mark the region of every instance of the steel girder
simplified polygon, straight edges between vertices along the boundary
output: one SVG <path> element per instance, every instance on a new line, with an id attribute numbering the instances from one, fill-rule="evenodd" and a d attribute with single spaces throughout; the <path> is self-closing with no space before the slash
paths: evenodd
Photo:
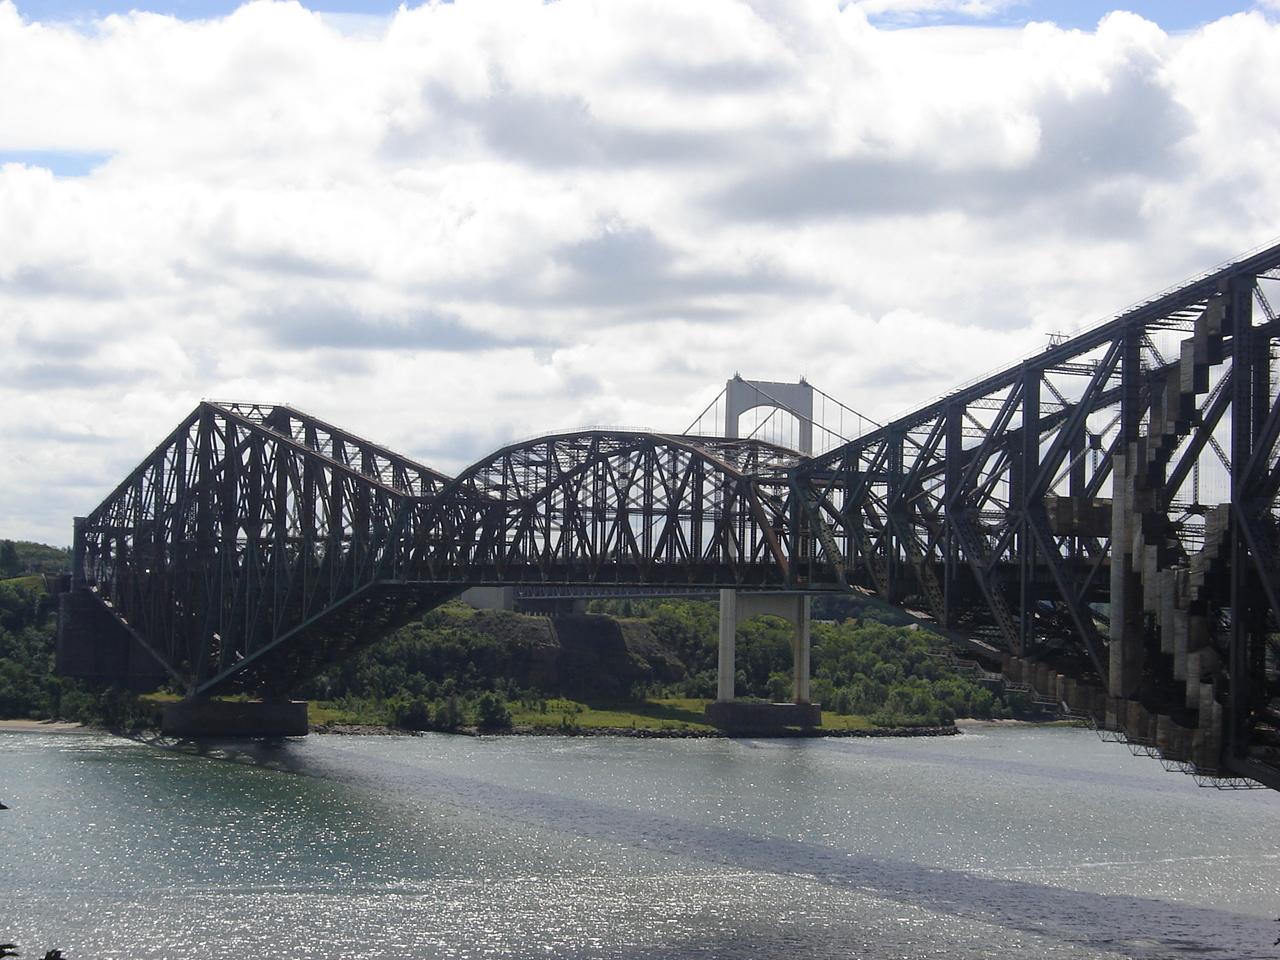
<path id="1" fill-rule="evenodd" d="M 841 583 L 930 611 L 940 624 L 975 635 L 1015 656 L 1050 656 L 1106 687 L 1112 697 L 1138 700 L 1222 743 L 1217 757 L 1202 751 L 1200 765 L 1278 781 L 1257 760 L 1278 761 L 1276 653 L 1266 646 L 1280 628 L 1280 583 L 1277 578 L 1280 409 L 1277 405 L 1274 348 L 1280 330 L 1263 289 L 1280 271 L 1280 247 L 1272 247 L 1182 286 L 797 467 L 792 476 L 796 541 L 813 545 L 810 557 L 792 561 L 795 581 Z M 1219 738 L 1218 709 L 1227 725 Z"/>
<path id="2" fill-rule="evenodd" d="M 1107 686 L 1112 698 L 1158 705 L 1182 724 L 1191 714 L 1202 742 L 1222 745 L 1194 761 L 1280 785 L 1280 721 L 1275 702 L 1280 585 L 1277 581 L 1280 416 L 1273 353 L 1280 327 L 1263 290 L 1280 276 L 1280 246 L 1223 267 L 812 460 L 764 443 L 611 431 L 563 434 L 506 447 L 454 479 L 287 406 L 203 403 L 76 529 L 75 580 L 93 591 L 192 693 L 238 685 L 284 689 L 419 609 L 473 584 L 861 589 L 929 611 L 940 622 L 1016 654 L 1066 658 Z"/>
<path id="3" fill-rule="evenodd" d="M 414 562 L 427 580 L 471 584 L 583 584 L 709 586 L 785 586 L 791 542 L 787 471 L 798 463 L 798 454 L 759 441 L 674 437 L 637 432 L 588 431 L 546 437 L 504 448 L 468 469 L 414 514 Z"/>
<path id="4" fill-rule="evenodd" d="M 451 596 L 453 588 L 412 583 L 404 575 L 408 549 L 396 536 L 419 497 L 404 491 L 418 489 L 429 479 L 438 489 L 441 476 L 409 461 L 396 460 L 399 477 L 387 475 L 387 460 L 287 407 L 277 420 L 286 432 L 268 428 L 271 410 L 203 402 L 96 510 L 77 524 L 75 578 L 103 601 L 162 664 L 194 694 L 235 683 L 284 689 L 304 678 L 313 665 L 342 655 L 379 634 L 420 602 Z M 342 460 L 319 451 L 321 435 Z M 366 475 L 351 463 L 369 465 L 374 475 Z M 306 633 L 306 645 L 289 642 Z"/>
<path id="5" fill-rule="evenodd" d="M 790 544 L 787 472 L 799 455 L 759 441 L 675 438 L 599 431 L 546 438 L 506 448 L 454 479 L 287 406 L 205 402 L 200 405 L 76 530 L 75 580 L 105 604 L 188 692 L 196 695 L 239 686 L 283 693 L 332 661 L 383 635 L 425 605 L 440 603 L 472 584 L 522 583 L 708 587 L 785 585 Z"/>

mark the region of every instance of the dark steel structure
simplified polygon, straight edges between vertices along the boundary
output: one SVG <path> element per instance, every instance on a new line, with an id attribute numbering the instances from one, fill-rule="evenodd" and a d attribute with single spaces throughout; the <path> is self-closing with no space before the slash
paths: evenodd
<path id="1" fill-rule="evenodd" d="M 112 612 L 192 696 L 245 687 L 282 695 L 327 663 L 387 633 L 408 617 L 478 584 L 523 584 L 785 587 L 790 553 L 788 474 L 798 455 L 757 441 L 664 437 L 641 433 L 593 431 L 543 438 L 507 447 L 453 479 L 287 406 L 204 402 L 89 516 L 76 522 L 74 583 Z"/>
<path id="2" fill-rule="evenodd" d="M 614 588 L 857 590 L 917 609 L 959 634 L 1041 701 L 1055 702 L 1190 770 L 1280 785 L 1277 649 L 1280 591 L 1276 562 L 1280 422 L 1274 345 L 1280 331 L 1266 288 L 1280 276 L 1280 246 L 1220 268 L 812 459 L 762 441 L 595 430 L 544 437 L 506 447 L 453 478 L 287 406 L 204 402 L 75 530 L 74 593 L 112 615 L 192 697 L 239 688 L 280 694 L 423 609 L 476 585 Z"/>
<path id="3" fill-rule="evenodd" d="M 414 563 L 426 580 L 470 585 L 523 583 L 767 587 L 787 584 L 791 549 L 788 471 L 799 463 L 799 454 L 760 441 L 665 436 L 636 432 L 590 431 L 546 437 L 507 447 L 466 470 L 413 518 Z"/>
<path id="4" fill-rule="evenodd" d="M 796 583 L 832 579 L 926 611 L 943 627 L 959 630 L 1003 652 L 1006 670 L 1037 679 L 1051 698 L 1071 700 L 1134 743 L 1195 769 L 1251 778 L 1280 789 L 1276 641 L 1280 612 L 1276 552 L 1280 404 L 1276 392 L 1275 342 L 1280 330 L 1265 289 L 1280 273 L 1280 246 L 1237 261 L 974 383 L 802 465 L 794 473 L 796 543 L 814 552 L 793 558 Z"/>
<path id="5" fill-rule="evenodd" d="M 410 581 L 403 572 L 408 555 L 401 532 L 412 509 L 442 490 L 448 478 L 395 453 L 287 407 L 202 402 L 75 530 L 73 582 L 110 609 L 176 681 L 193 694 L 246 686 L 279 695 L 322 665 L 384 634 L 425 604 L 439 603 L 456 593 L 456 587 Z"/>

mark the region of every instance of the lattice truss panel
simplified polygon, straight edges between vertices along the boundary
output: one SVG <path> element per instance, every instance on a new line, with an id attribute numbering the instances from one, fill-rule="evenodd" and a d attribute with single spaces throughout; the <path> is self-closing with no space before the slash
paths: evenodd
<path id="1" fill-rule="evenodd" d="M 423 604 L 440 602 L 467 585 L 490 583 L 748 585 L 786 585 L 790 544 L 787 471 L 799 462 L 796 454 L 758 441 L 662 438 L 650 434 L 597 432 L 548 438 L 506 449 L 454 479 L 284 405 L 204 403 L 77 528 L 77 565 L 82 581 L 187 688 L 198 693 L 230 685 L 287 688 L 325 664 L 378 637 Z"/>
<path id="2" fill-rule="evenodd" d="M 505 448 L 467 470 L 416 515 L 415 560 L 430 581 L 476 583 L 786 585 L 790 543 L 787 471 L 798 462 L 797 454 L 758 441 L 668 437 L 638 432 L 589 431 L 543 438 Z"/>
<path id="3" fill-rule="evenodd" d="M 84 521 L 76 542 L 85 581 L 174 675 L 197 688 L 267 665 L 278 667 L 287 640 L 327 619 L 330 628 L 340 623 L 333 615 L 347 606 L 372 628 L 395 614 L 397 604 L 383 584 L 403 583 L 408 544 L 399 535 L 422 489 L 439 489 L 445 477 L 291 410 L 203 403 Z M 310 630 L 309 641 L 315 654 L 331 656 L 363 639 L 363 630 Z M 267 427 L 279 422 L 283 433 Z"/>
<path id="4" fill-rule="evenodd" d="M 1239 725 L 1268 713 L 1276 687 L 1277 575 L 1277 436 L 1280 431 L 1275 344 L 1280 328 L 1272 308 L 1280 249 L 1273 248 L 1134 308 L 1114 320 L 978 381 L 796 469 L 795 497 L 804 517 L 796 533 L 815 553 L 793 559 L 796 581 L 844 583 L 914 607 L 1010 653 L 1077 661 L 1076 675 L 1091 674 L 1115 695 L 1162 701 L 1185 699 L 1189 710 L 1208 708 L 1206 682 L 1216 703 L 1229 702 Z"/>
<path id="5" fill-rule="evenodd" d="M 1278 437 L 1275 300 L 1280 246 L 1229 265 L 810 460 L 766 442 L 595 430 L 546 437 L 504 448 L 454 479 L 285 405 L 203 403 L 77 528 L 75 574 L 193 693 L 232 685 L 284 687 L 381 634 L 421 604 L 437 603 L 471 583 L 863 589 L 914 607 L 1010 653 L 1071 659 L 1119 697 L 1182 701 L 1188 711 L 1218 718 L 1237 755 L 1255 741 L 1276 693 Z"/>
<path id="6" fill-rule="evenodd" d="M 319 419 L 282 404 L 269 405 L 236 403 L 218 404 L 243 417 L 293 439 L 296 443 L 332 459 L 358 473 L 413 497 L 427 497 L 438 494 L 451 478 L 426 466 Z"/>

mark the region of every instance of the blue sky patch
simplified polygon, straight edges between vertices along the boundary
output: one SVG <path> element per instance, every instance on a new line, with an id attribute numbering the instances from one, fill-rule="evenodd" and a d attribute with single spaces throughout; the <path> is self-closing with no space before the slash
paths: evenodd
<path id="1" fill-rule="evenodd" d="M 957 13 L 880 14 L 872 17 L 873 22 L 885 27 L 918 25 L 967 24 L 978 23 L 995 26 L 1019 26 L 1032 21 L 1050 21 L 1067 28 L 1092 29 L 1104 14 L 1121 8 L 1139 14 L 1170 32 L 1188 30 L 1228 15 L 1256 8 L 1256 0 L 1024 0 L 998 13 L 983 18 Z M 137 9 L 174 16 L 184 20 L 208 19 L 228 15 L 240 5 L 239 0 L 15 0 L 20 14 L 28 21 L 84 21 Z M 303 6 L 318 12 L 389 16 L 399 7 L 397 0 L 303 0 Z"/>
<path id="2" fill-rule="evenodd" d="M 0 165 L 15 163 L 46 168 L 58 177 L 81 177 L 87 175 L 110 158 L 110 154 L 97 152 L 35 150 L 22 151 L 0 150 Z"/>
<path id="3" fill-rule="evenodd" d="M 15 0 L 18 11 L 26 21 L 57 22 L 91 21 L 112 14 L 124 14 L 134 10 L 172 16 L 182 20 L 202 20 L 227 16 L 243 4 L 244 0 Z M 312 11 L 327 13 L 350 13 L 381 16 L 391 16 L 401 4 L 397 0 L 302 0 L 302 5 Z M 412 2 L 407 6 L 419 6 Z"/>
<path id="4" fill-rule="evenodd" d="M 1022 0 L 993 15 L 980 17 L 953 12 L 886 14 L 871 16 L 872 22 L 884 26 L 980 24 L 995 26 L 1020 26 L 1033 21 L 1049 21 L 1065 28 L 1092 30 L 1105 14 L 1118 10 L 1124 10 L 1138 14 L 1159 25 L 1167 32 L 1186 31 L 1232 14 L 1254 9 L 1258 4 L 1253 0 Z"/>

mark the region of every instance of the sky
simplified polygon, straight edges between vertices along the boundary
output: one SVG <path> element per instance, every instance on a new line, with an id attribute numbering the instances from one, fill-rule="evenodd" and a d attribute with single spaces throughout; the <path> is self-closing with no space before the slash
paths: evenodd
<path id="1" fill-rule="evenodd" d="M 73 515 L 88 513 L 202 398 L 288 402 L 451 473 L 510 440 L 590 423 L 681 430 L 732 376 L 810 382 L 881 420 L 1251 248 L 1276 240 L 1280 224 L 1280 2 L 1103 3 L 984 0 L 473 0 L 393 8 L 387 3 L 181 0 L 145 9 L 57 0 L 0 3 L 0 536 L 67 544 Z"/>

